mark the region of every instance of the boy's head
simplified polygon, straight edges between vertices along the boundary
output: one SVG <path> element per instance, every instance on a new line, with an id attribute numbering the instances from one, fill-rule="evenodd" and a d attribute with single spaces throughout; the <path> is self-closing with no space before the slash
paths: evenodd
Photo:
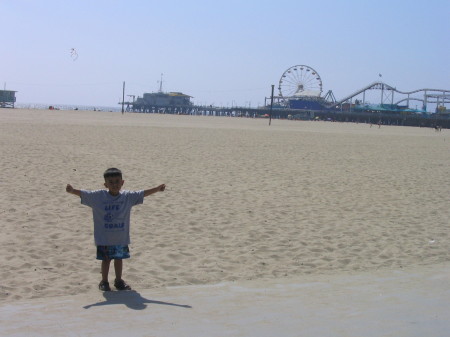
<path id="1" fill-rule="evenodd" d="M 105 179 L 109 177 L 120 177 L 122 180 L 122 173 L 119 169 L 115 168 L 108 168 L 104 173 L 103 175 Z"/>
<path id="2" fill-rule="evenodd" d="M 124 182 L 122 179 L 122 173 L 119 169 L 115 168 L 108 168 L 104 173 L 105 184 L 104 184 L 106 188 L 108 188 L 110 194 L 114 195 L 118 195 L 122 187 Z"/>

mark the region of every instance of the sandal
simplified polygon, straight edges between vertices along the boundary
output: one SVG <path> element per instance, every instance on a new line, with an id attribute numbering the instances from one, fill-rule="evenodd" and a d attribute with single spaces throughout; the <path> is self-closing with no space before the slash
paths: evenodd
<path id="1" fill-rule="evenodd" d="M 123 280 L 122 279 L 118 280 L 116 279 L 114 283 L 114 287 L 115 286 L 117 290 L 131 290 L 131 287 Z"/>
<path id="2" fill-rule="evenodd" d="M 104 291 L 111 291 L 111 289 L 108 282 L 102 280 L 99 284 L 99 290 Z"/>

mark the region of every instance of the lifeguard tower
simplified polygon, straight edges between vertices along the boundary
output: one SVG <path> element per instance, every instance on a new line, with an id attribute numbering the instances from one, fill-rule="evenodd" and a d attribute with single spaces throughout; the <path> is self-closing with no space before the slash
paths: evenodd
<path id="1" fill-rule="evenodd" d="M 0 108 L 14 108 L 14 104 L 16 101 L 15 93 L 18 91 L 4 90 L 0 90 Z"/>

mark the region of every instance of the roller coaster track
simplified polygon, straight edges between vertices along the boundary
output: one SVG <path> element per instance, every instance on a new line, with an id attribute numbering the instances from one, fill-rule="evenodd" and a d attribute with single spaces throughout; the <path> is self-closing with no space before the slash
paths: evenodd
<path id="1" fill-rule="evenodd" d="M 395 92 L 404 95 L 408 95 L 408 97 L 401 100 L 396 103 L 397 104 L 404 101 L 415 100 L 421 101 L 425 103 L 430 102 L 427 98 L 435 98 L 438 103 L 439 98 L 442 99 L 442 103 L 450 103 L 450 90 L 440 89 L 430 89 L 432 88 L 419 89 L 407 92 L 401 91 L 383 82 L 375 82 L 337 101 L 333 102 L 327 104 L 327 107 L 337 106 L 342 104 L 365 92 L 365 91 L 370 90 L 377 89 L 385 91 L 391 91 L 391 95 Z M 415 94 L 423 91 L 423 99 L 414 97 L 409 97 L 409 95 Z"/>

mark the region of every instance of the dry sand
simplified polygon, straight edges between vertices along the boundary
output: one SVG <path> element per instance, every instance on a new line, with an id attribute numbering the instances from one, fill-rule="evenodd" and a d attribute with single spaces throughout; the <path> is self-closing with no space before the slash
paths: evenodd
<path id="1" fill-rule="evenodd" d="M 435 131 L 431 129 L 389 126 L 373 127 L 363 124 L 274 120 L 269 128 L 267 120 L 236 118 L 100 112 L 0 109 L 1 184 L 0 211 L 2 259 L 0 273 L 0 300 L 6 302 L 64 295 L 86 294 L 96 290 L 100 277 L 99 261 L 95 260 L 91 209 L 81 205 L 78 198 L 65 192 L 66 183 L 71 183 L 75 188 L 96 189 L 103 187 L 102 174 L 107 167 L 120 167 L 124 173 L 125 189 L 135 190 L 167 184 L 167 191 L 146 198 L 144 204 L 133 208 L 131 231 L 131 259 L 124 261 L 124 278 L 137 290 L 249 280 L 275 280 L 337 274 L 348 274 L 413 269 L 450 261 L 449 219 L 450 163 L 450 130 Z"/>

